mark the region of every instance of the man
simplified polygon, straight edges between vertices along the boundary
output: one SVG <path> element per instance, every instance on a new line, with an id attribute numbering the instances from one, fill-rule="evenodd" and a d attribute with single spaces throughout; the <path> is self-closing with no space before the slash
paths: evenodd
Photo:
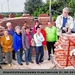
<path id="1" fill-rule="evenodd" d="M 71 33 L 71 31 L 73 28 L 73 18 L 67 14 L 69 13 L 69 8 L 67 7 L 66 6 L 63 10 L 62 14 L 57 17 L 56 22 L 57 32 L 58 36 L 61 36 L 62 33 Z"/>
<path id="2" fill-rule="evenodd" d="M 52 25 L 52 22 L 48 21 L 48 25 L 45 29 L 46 33 L 46 38 L 48 51 L 48 60 L 50 60 L 51 49 L 53 49 L 53 55 L 54 53 L 54 47 L 55 49 L 54 45 L 57 40 L 58 40 L 56 27 Z"/>
<path id="3" fill-rule="evenodd" d="M 7 22 L 6 24 L 8 31 L 8 32 L 13 38 L 14 33 L 14 29 L 13 31 L 11 22 Z M 12 51 L 13 55 L 12 56 L 13 60 L 17 60 L 15 58 L 15 51 L 14 50 Z"/>

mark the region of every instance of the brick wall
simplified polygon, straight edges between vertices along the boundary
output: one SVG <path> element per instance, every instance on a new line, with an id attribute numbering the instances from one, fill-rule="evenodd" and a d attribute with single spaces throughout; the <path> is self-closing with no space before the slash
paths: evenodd
<path id="1" fill-rule="evenodd" d="M 6 24 L 7 22 L 11 22 L 13 27 L 13 30 L 17 24 L 18 25 L 22 27 L 23 26 L 23 22 L 26 21 L 27 21 L 27 24 L 31 27 L 36 24 L 35 23 L 33 20 L 33 18 L 23 17 L 19 18 L 13 18 L 3 19 L 1 25 L 5 27 L 6 29 Z"/>

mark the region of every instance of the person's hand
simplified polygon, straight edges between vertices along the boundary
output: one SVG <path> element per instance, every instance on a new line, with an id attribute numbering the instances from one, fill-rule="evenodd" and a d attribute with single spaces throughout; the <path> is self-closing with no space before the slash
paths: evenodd
<path id="1" fill-rule="evenodd" d="M 24 50 L 27 50 L 25 47 Z"/>
<path id="2" fill-rule="evenodd" d="M 62 28 L 66 33 L 67 29 L 66 27 L 65 27 Z"/>
<path id="3" fill-rule="evenodd" d="M 20 51 L 20 49 L 17 50 Z"/>
<path id="4" fill-rule="evenodd" d="M 71 29 L 68 29 L 68 32 L 65 33 L 69 34 L 71 33 Z"/>

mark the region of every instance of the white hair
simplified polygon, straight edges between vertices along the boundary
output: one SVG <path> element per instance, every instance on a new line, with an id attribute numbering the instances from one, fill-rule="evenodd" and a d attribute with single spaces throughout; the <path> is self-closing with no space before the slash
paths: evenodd
<path id="1" fill-rule="evenodd" d="M 11 22 L 7 22 L 6 25 L 7 27 L 11 25 Z"/>
<path id="2" fill-rule="evenodd" d="M 20 26 L 16 26 L 15 29 L 16 31 L 16 29 L 20 29 Z"/>
<path id="3" fill-rule="evenodd" d="M 67 7 L 66 6 L 63 10 L 64 13 L 65 10 L 69 12 L 69 8 Z"/>

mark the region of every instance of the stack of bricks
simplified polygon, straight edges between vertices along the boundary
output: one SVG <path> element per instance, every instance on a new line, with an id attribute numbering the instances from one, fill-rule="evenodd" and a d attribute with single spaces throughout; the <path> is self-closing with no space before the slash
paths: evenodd
<path id="1" fill-rule="evenodd" d="M 50 21 L 50 16 L 49 18 L 48 14 L 41 14 L 38 16 L 38 20 L 44 27 L 44 29 L 47 25 L 47 22 Z M 54 19 L 52 17 L 52 23 L 54 26 Z"/>
<path id="2" fill-rule="evenodd" d="M 68 52 L 68 48 L 69 42 L 68 37 L 73 38 L 71 39 L 75 40 L 75 34 L 67 35 L 69 34 L 64 34 L 62 35 L 61 35 L 59 39 L 55 44 L 55 51 L 54 49 L 55 53 L 54 51 L 55 60 L 60 66 L 65 67 L 66 65 L 67 56 Z M 70 45 L 70 51 L 74 49 L 75 47 L 72 42 L 71 44 L 70 42 L 71 47 Z M 75 56 L 72 56 L 71 59 L 74 64 L 75 62 Z M 69 61 L 68 66 L 71 66 L 71 63 Z M 70 53 L 69 56 L 70 58 Z"/>
<path id="3" fill-rule="evenodd" d="M 0 14 L 0 19 L 3 19 L 4 17 L 4 15 L 2 14 Z"/>
<path id="4" fill-rule="evenodd" d="M 15 15 L 11 13 L 9 14 L 9 18 L 15 18 Z"/>

